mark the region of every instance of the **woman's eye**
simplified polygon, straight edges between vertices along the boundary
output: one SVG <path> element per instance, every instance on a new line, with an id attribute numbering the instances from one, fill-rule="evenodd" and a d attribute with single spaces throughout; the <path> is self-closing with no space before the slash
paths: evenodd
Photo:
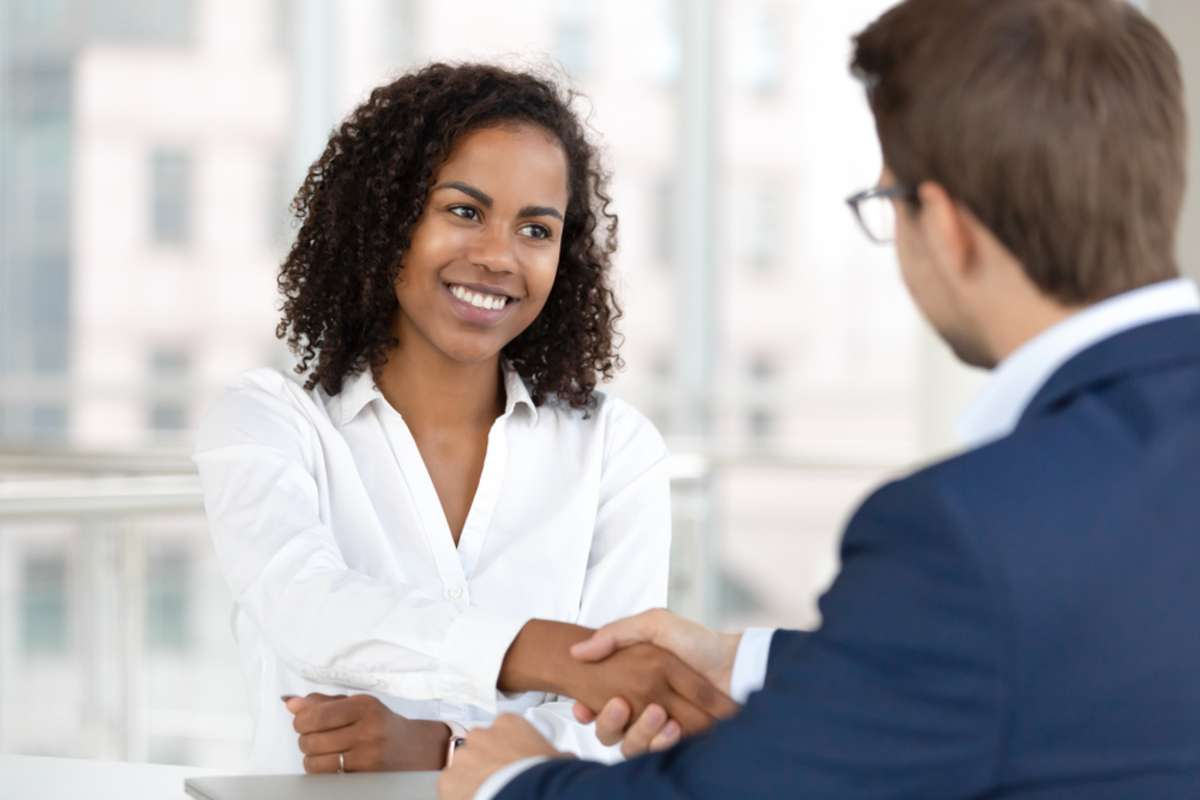
<path id="1" fill-rule="evenodd" d="M 521 227 L 519 231 L 522 235 L 525 235 L 535 239 L 549 239 L 551 236 L 551 231 L 545 226 L 538 224 L 528 224 Z"/>
<path id="2" fill-rule="evenodd" d="M 451 206 L 448 210 L 453 214 L 467 220 L 474 220 L 478 219 L 478 214 L 477 210 L 469 206 Z"/>

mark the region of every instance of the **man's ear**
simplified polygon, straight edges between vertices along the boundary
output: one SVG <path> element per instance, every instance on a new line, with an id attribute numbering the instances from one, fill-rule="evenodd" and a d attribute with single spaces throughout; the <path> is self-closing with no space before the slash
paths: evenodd
<path id="1" fill-rule="evenodd" d="M 974 236 L 964 211 L 950 196 L 940 184 L 927 180 L 918 187 L 917 193 L 920 204 L 920 211 L 917 222 L 927 251 L 938 270 L 942 272 L 944 278 L 954 284 L 961 283 L 971 272 L 974 261 Z"/>

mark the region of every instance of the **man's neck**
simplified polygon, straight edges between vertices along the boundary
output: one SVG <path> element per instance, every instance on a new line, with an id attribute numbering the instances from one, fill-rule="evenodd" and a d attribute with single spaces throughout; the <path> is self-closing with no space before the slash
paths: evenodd
<path id="1" fill-rule="evenodd" d="M 1036 301 L 1010 304 L 997 309 L 996 318 L 990 329 L 991 348 L 997 364 L 1001 363 L 1023 346 L 1054 326 L 1059 324 L 1084 308 L 1063 306 L 1051 300 L 1040 298 Z"/>

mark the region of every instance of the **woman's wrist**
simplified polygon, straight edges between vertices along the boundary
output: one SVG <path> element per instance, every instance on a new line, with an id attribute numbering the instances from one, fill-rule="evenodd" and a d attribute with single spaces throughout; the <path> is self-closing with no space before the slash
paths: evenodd
<path id="1" fill-rule="evenodd" d="M 420 720 L 411 721 L 419 727 L 418 739 L 427 745 L 422 748 L 424 755 L 421 760 L 428 765 L 427 769 L 436 770 L 444 767 L 450 739 L 453 734 L 451 728 L 445 723 L 440 721 Z"/>
<path id="2" fill-rule="evenodd" d="M 593 631 L 583 626 L 545 620 L 534 619 L 525 624 L 514 640 L 503 660 L 497 686 L 501 691 L 510 692 L 539 691 L 569 695 L 576 676 L 588 666 L 571 657 L 569 650 L 572 645 L 590 637 Z"/>

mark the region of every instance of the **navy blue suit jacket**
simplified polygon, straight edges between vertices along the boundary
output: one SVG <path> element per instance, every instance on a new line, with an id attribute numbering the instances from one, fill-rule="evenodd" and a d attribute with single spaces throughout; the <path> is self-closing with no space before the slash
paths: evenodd
<path id="1" fill-rule="evenodd" d="M 1136 328 L 1090 347 L 1059 369 L 1036 396 L 1011 435 L 881 488 L 859 508 L 844 532 L 841 573 L 821 601 L 823 626 L 813 633 L 779 631 L 773 640 L 765 683 L 737 716 L 669 750 L 610 767 L 559 759 L 520 774 L 499 798 L 550 798 L 986 798 L 1129 800 L 1200 797 L 1200 314 L 1189 314 Z"/>

